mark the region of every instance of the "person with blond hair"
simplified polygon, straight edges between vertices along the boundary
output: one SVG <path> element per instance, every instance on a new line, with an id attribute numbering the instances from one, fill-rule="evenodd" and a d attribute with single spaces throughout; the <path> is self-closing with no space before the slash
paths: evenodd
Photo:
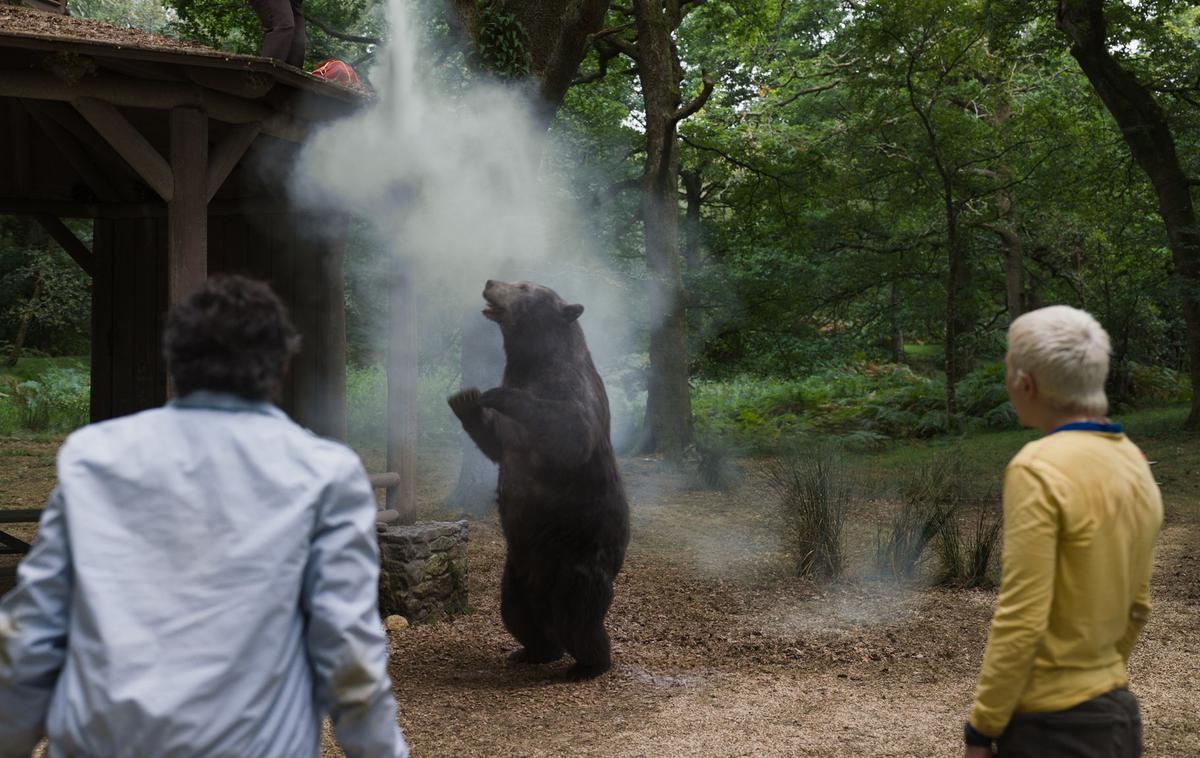
<path id="1" fill-rule="evenodd" d="M 1004 483 L 1004 545 L 1002 582 L 970 716 L 965 726 L 966 758 L 1048 756 L 1059 758 L 1125 758 L 1141 755 L 1142 732 L 1138 701 L 1128 689 L 1127 660 L 1148 615 L 1153 548 L 1162 520 L 1162 498 L 1144 455 L 1107 416 L 1108 404 L 1104 388 L 1109 366 L 1110 337 L 1089 313 L 1065 306 L 1052 306 L 1024 314 L 1009 326 L 1005 384 L 1020 424 L 1042 431 L 1043 437 L 1026 445 L 1008 465 Z"/>

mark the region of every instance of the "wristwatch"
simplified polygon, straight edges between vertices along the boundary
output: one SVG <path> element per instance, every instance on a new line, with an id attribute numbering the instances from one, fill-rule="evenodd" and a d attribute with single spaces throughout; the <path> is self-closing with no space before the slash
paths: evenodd
<path id="1" fill-rule="evenodd" d="M 973 727 L 969 720 L 964 723 L 964 741 L 967 747 L 982 747 L 993 748 L 996 739 L 983 734 Z"/>

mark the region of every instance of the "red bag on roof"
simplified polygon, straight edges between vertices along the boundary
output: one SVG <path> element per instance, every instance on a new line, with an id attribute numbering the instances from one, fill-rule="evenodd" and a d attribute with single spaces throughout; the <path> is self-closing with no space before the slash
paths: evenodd
<path id="1" fill-rule="evenodd" d="M 322 62 L 312 73 L 315 76 L 337 82 L 346 85 L 358 85 L 359 77 L 351 66 L 346 62 L 336 59 L 329 59 Z"/>

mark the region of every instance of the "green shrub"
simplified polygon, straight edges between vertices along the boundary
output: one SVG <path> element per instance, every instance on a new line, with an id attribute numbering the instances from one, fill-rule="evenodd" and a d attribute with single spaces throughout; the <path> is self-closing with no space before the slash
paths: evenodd
<path id="1" fill-rule="evenodd" d="M 33 432 L 41 432 L 49 429 L 51 416 L 50 405 L 45 389 L 39 382 L 31 380 L 20 382 L 10 377 L 8 389 L 8 399 L 15 411 L 17 424 L 20 429 Z"/>
<path id="2" fill-rule="evenodd" d="M 348 366 L 346 377 L 347 409 L 347 435 L 353 446 L 379 449 L 386 446 L 387 422 L 387 376 L 383 366 L 376 365 L 365 367 Z"/>
<path id="3" fill-rule="evenodd" d="M 692 399 L 698 432 L 733 440 L 741 447 L 754 451 L 772 451 L 800 432 L 811 431 L 835 435 L 863 449 L 874 449 L 891 439 L 930 438 L 945 434 L 948 426 L 945 404 L 945 381 L 939 376 L 926 376 L 905 365 L 865 363 L 860 365 L 825 367 L 802 379 L 789 381 L 772 378 L 738 377 L 725 381 L 697 381 Z M 986 364 L 962 380 L 957 387 L 961 412 L 974 425 L 1002 429 L 1016 428 L 1015 418 L 1007 399 L 1003 363 Z"/>
<path id="4" fill-rule="evenodd" d="M 387 442 L 387 374 L 384 366 L 376 364 L 364 367 L 348 366 L 346 377 L 347 407 L 347 433 L 352 446 L 369 449 L 383 449 Z M 460 427 L 446 404 L 446 398 L 457 389 L 457 377 L 449 372 L 430 370 L 418 376 L 417 393 L 417 417 L 418 437 L 424 443 L 447 443 L 457 439 Z"/>
<path id="5" fill-rule="evenodd" d="M 1135 404 L 1145 404 L 1189 402 L 1191 391 L 1189 377 L 1184 373 L 1164 367 L 1147 365 L 1129 361 L 1126 365 L 1128 373 L 1131 397 Z"/>
<path id="6" fill-rule="evenodd" d="M 90 419 L 90 374 L 80 369 L 61 367 L 51 367 L 44 372 L 40 382 L 51 414 L 53 427 L 61 431 L 70 431 L 87 424 Z"/>

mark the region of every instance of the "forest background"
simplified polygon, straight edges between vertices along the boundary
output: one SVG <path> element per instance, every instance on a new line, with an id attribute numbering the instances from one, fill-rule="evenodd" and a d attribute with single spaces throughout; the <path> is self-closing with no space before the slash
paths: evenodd
<path id="1" fill-rule="evenodd" d="M 953 437 L 975 429 L 1016 426 L 1003 386 L 1004 332 L 1012 317 L 1045 304 L 1065 303 L 1091 310 L 1113 336 L 1110 395 L 1117 410 L 1175 404 L 1185 425 L 1200 426 L 1200 234 L 1193 205 L 1200 169 L 1200 7 L 1175 0 L 1039 2 L 965 0 L 769 0 L 557 3 L 591 19 L 591 29 L 565 29 L 567 16 L 539 17 L 539 3 L 514 0 L 419 0 L 432 51 L 425 70 L 451 92 L 481 78 L 501 80 L 542 109 L 550 140 L 543 167 L 585 212 L 588 232 L 631 304 L 635 342 L 604 365 L 621 450 L 674 455 L 717 448 L 766 453 L 813 432 L 867 450 L 904 439 Z M 60 433 L 87 420 L 88 342 L 88 279 L 32 223 L 7 217 L 0 227 L 0 431 Z M 347 250 L 351 442 L 382 441 L 385 415 L 383 252 L 357 227 Z M 216 0 L 76 0 L 71 13 L 243 52 L 255 52 L 261 32 L 247 6 Z M 439 313 L 432 295 L 421 309 L 421 433 L 428 442 L 458 439 L 441 399 L 461 381 L 462 314 Z M 351 61 L 365 76 L 388 37 L 381 4 L 375 0 L 309 0 L 309 67 L 331 56 Z M 572 30 L 579 65 L 558 65 L 544 51 L 548 24 L 558 47 Z"/>

